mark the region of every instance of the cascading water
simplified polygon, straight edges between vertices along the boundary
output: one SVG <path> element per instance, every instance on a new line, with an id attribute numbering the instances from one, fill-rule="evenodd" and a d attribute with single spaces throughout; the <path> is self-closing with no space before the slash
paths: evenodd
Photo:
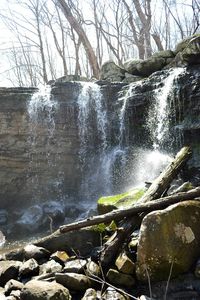
<path id="1" fill-rule="evenodd" d="M 42 180 L 41 175 L 41 164 L 40 159 L 42 156 L 45 161 L 46 159 L 46 174 L 48 174 L 55 165 L 58 158 L 55 154 L 53 155 L 51 148 L 53 143 L 55 142 L 55 126 L 54 115 L 58 104 L 53 98 L 51 94 L 51 86 L 42 86 L 38 92 L 34 93 L 29 102 L 27 108 L 29 120 L 29 130 L 30 134 L 29 143 L 30 147 L 29 158 L 29 170 L 28 177 L 31 178 L 31 185 L 33 190 L 32 193 L 34 202 L 41 202 L 41 194 L 48 193 L 49 187 L 44 187 L 42 192 L 41 190 L 41 184 Z M 54 186 L 58 185 L 58 180 L 61 180 L 60 176 L 57 176 L 54 181 L 49 183 L 51 186 L 51 190 L 57 188 Z M 47 190 L 44 192 L 45 188 Z"/>
<path id="2" fill-rule="evenodd" d="M 163 87 L 155 89 L 154 97 L 155 101 L 149 112 L 147 123 L 150 133 L 152 137 L 153 146 L 154 150 L 158 149 L 161 150 L 165 141 L 169 139 L 170 114 L 171 114 L 169 97 L 173 95 L 174 90 L 173 89 L 174 84 L 179 75 L 183 74 L 186 70 L 183 68 L 176 68 L 170 70 L 169 74 L 163 81 Z"/>
<path id="3" fill-rule="evenodd" d="M 98 195 L 100 192 L 105 193 L 110 191 L 110 186 L 111 168 L 106 161 L 108 148 L 108 144 L 107 137 L 108 139 L 107 127 L 108 125 L 107 114 L 100 86 L 95 83 L 90 82 L 81 83 L 81 91 L 78 98 L 78 123 L 80 142 L 79 159 L 80 157 L 81 166 L 84 176 L 82 183 L 80 194 L 87 199 Z"/>
<path id="4" fill-rule="evenodd" d="M 170 70 L 169 74 L 166 78 L 162 78 L 163 85 L 161 88 L 157 88 L 154 93 L 154 100 L 153 104 L 150 109 L 147 120 L 147 126 L 151 135 L 152 142 L 153 146 L 153 150 L 142 150 L 140 155 L 138 156 L 137 169 L 137 178 L 138 182 L 145 181 L 150 181 L 159 174 L 160 170 L 172 159 L 168 153 L 170 149 L 165 150 L 164 144 L 166 140 L 169 141 L 169 133 L 170 123 L 171 107 L 169 98 L 173 96 L 175 83 L 179 75 L 184 74 L 185 70 L 184 68 L 176 68 Z"/>

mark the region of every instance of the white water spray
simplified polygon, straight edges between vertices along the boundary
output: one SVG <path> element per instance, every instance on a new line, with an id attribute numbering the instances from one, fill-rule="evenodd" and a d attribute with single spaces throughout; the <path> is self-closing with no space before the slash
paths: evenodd
<path id="1" fill-rule="evenodd" d="M 155 98 L 155 103 L 153 107 L 150 111 L 148 120 L 147 122 L 152 136 L 153 146 L 154 149 L 159 149 L 161 148 L 164 141 L 164 139 L 168 138 L 169 130 L 170 114 L 170 110 L 169 106 L 170 102 L 168 101 L 170 96 L 173 91 L 173 87 L 174 83 L 178 76 L 184 73 L 186 69 L 182 68 L 176 68 L 171 70 L 170 71 L 169 76 L 164 79 L 163 80 L 163 87 L 156 89 L 155 94 L 154 92 Z"/>

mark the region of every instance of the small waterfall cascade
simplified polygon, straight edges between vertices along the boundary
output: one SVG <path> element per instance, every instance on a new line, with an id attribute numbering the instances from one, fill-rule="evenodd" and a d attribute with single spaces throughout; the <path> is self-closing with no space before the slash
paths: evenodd
<path id="1" fill-rule="evenodd" d="M 29 120 L 29 127 L 30 137 L 28 142 L 30 147 L 29 158 L 29 172 L 28 176 L 31 180 L 32 192 L 34 203 L 40 201 L 41 195 L 48 192 L 49 188 L 44 186 L 44 190 L 43 191 L 37 186 L 41 186 L 42 179 L 41 168 L 41 157 L 46 161 L 45 172 L 48 177 L 48 172 L 52 172 L 51 170 L 55 167 L 57 158 L 56 153 L 53 153 L 52 146 L 55 142 L 55 122 L 54 118 L 55 112 L 57 108 L 57 102 L 53 98 L 51 94 L 51 86 L 41 86 L 37 92 L 33 94 L 29 102 L 27 108 Z M 51 189 L 55 189 L 54 185 L 58 185 L 56 177 L 54 182 L 49 182 Z"/>
<path id="2" fill-rule="evenodd" d="M 168 154 L 169 150 L 173 149 L 165 149 L 165 142 L 168 141 L 169 143 L 170 135 L 169 131 L 170 127 L 171 110 L 175 108 L 171 107 L 171 98 L 173 98 L 174 89 L 177 78 L 182 74 L 184 74 L 185 70 L 184 68 L 176 68 L 170 70 L 168 76 L 162 80 L 163 86 L 156 89 L 154 93 L 154 101 L 149 111 L 147 119 L 147 127 L 151 135 L 153 150 L 142 150 L 138 156 L 137 165 L 137 178 L 138 182 L 145 181 L 152 181 L 152 179 L 156 177 L 163 168 L 171 159 L 170 154 Z"/>
<path id="3" fill-rule="evenodd" d="M 147 122 L 147 126 L 149 130 L 152 137 L 153 146 L 154 150 L 162 150 L 165 141 L 169 139 L 169 133 L 170 117 L 171 111 L 170 102 L 169 98 L 172 97 L 174 90 L 175 83 L 178 77 L 185 72 L 185 68 L 175 68 L 170 70 L 169 74 L 163 81 L 163 85 L 161 88 L 157 88 L 154 94 L 154 98 L 155 100 L 153 105 L 150 110 Z"/>
<path id="4" fill-rule="evenodd" d="M 81 197 L 89 198 L 94 197 L 101 192 L 104 193 L 110 192 L 110 187 L 111 169 L 110 161 L 107 160 L 109 151 L 108 146 L 108 122 L 107 113 L 100 86 L 98 84 L 91 82 L 81 83 L 81 91 L 78 98 L 78 126 L 80 142 L 80 146 L 79 155 L 82 171 L 84 175 L 80 191 Z"/>

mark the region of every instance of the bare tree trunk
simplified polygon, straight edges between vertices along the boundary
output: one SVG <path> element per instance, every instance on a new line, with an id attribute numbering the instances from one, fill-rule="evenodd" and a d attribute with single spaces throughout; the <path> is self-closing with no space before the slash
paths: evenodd
<path id="1" fill-rule="evenodd" d="M 73 15 L 70 8 L 66 2 L 65 0 L 57 0 L 58 3 L 66 18 L 74 30 L 75 30 L 79 37 L 83 45 L 89 61 L 93 74 L 96 78 L 99 78 L 99 67 L 96 56 L 93 49 L 91 44 L 83 28 L 76 18 Z"/>

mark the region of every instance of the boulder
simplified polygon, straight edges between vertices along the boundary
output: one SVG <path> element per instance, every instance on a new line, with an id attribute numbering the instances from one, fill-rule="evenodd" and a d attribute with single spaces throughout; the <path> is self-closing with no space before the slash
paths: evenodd
<path id="1" fill-rule="evenodd" d="M 189 44 L 192 38 L 199 37 L 200 35 L 200 34 L 197 34 L 193 35 L 191 38 L 191 36 L 184 39 L 177 44 L 174 52 L 176 55 L 178 52 L 182 52 Z"/>
<path id="2" fill-rule="evenodd" d="M 108 287 L 104 293 L 103 296 L 103 300 L 130 300 L 130 298 L 126 295 L 122 293 L 121 293 L 113 288 L 109 287 Z"/>
<path id="3" fill-rule="evenodd" d="M 101 214 L 103 214 L 119 208 L 120 209 L 126 208 L 133 205 L 137 200 L 141 198 L 146 190 L 146 188 L 136 187 L 125 193 L 109 196 L 99 198 L 98 203 L 98 212 Z"/>
<path id="4" fill-rule="evenodd" d="M 124 252 L 120 254 L 117 258 L 115 262 L 115 264 L 118 270 L 123 273 L 130 274 L 134 274 L 135 270 L 135 263 L 133 262 L 132 261 L 126 254 L 126 252 L 125 254 Z"/>
<path id="5" fill-rule="evenodd" d="M 40 275 L 43 274 L 49 273 L 60 272 L 62 271 L 62 267 L 61 264 L 60 264 L 57 262 L 53 260 L 52 260 L 48 261 L 48 262 L 41 265 L 40 266 Z"/>
<path id="6" fill-rule="evenodd" d="M 92 285 L 92 283 L 90 279 L 86 276 L 82 274 L 72 273 L 57 273 L 55 274 L 56 282 L 57 282 L 61 284 L 70 290 L 77 291 L 83 291 L 91 287 Z"/>
<path id="7" fill-rule="evenodd" d="M 46 249 L 42 247 L 38 247 L 38 246 L 31 244 L 29 244 L 25 246 L 23 250 L 24 252 L 24 258 L 26 259 L 30 259 L 32 258 L 38 261 L 38 260 L 45 259 L 49 258 L 50 256 L 50 252 Z"/>
<path id="8" fill-rule="evenodd" d="M 82 272 L 87 263 L 87 260 L 83 259 L 76 259 L 68 261 L 65 263 L 64 270 L 65 272 L 80 273 Z"/>
<path id="9" fill-rule="evenodd" d="M 86 268 L 86 274 L 88 274 L 90 276 L 96 276 L 96 277 L 100 276 L 101 273 L 99 265 L 91 260 L 87 263 Z"/>
<path id="10" fill-rule="evenodd" d="M 39 271 L 39 266 L 36 260 L 32 258 L 28 260 L 21 265 L 19 271 L 19 275 L 23 277 L 27 276 L 31 276 L 38 275 Z"/>
<path id="11" fill-rule="evenodd" d="M 57 262 L 62 264 L 66 262 L 69 258 L 69 255 L 64 251 L 58 251 L 54 252 L 51 256 L 51 259 L 55 260 Z"/>
<path id="12" fill-rule="evenodd" d="M 39 206 L 39 205 L 36 205 L 29 207 L 16 222 L 15 226 L 15 230 L 17 234 L 32 233 L 38 231 L 40 227 L 44 224 L 44 215 L 42 207 Z"/>
<path id="13" fill-rule="evenodd" d="M 135 284 L 135 278 L 130 275 L 119 272 L 117 270 L 113 269 L 109 269 L 106 276 L 110 283 L 114 285 L 121 286 L 129 288 L 132 288 Z"/>
<path id="14" fill-rule="evenodd" d="M 199 257 L 200 239 L 200 234 L 199 230 L 200 224 L 200 203 L 196 201 L 184 201 L 184 202 L 172 205 L 165 209 L 160 211 L 155 211 L 148 214 L 143 220 L 141 226 L 137 250 L 136 274 L 138 279 L 142 281 L 148 281 L 149 276 L 151 281 L 161 280 L 165 280 L 169 277 L 170 269 L 172 269 L 172 277 L 188 271 L 198 258 Z"/>
<path id="15" fill-rule="evenodd" d="M 49 282 L 36 280 L 32 280 L 25 284 L 25 285 L 21 292 L 21 300 L 39 300 L 37 299 L 44 300 L 55 300 L 59 299 L 60 300 L 70 300 L 71 298 L 68 289 L 59 284 L 55 282 Z"/>
<path id="16" fill-rule="evenodd" d="M 124 78 L 125 70 L 117 65 L 112 61 L 106 61 L 102 66 L 100 74 L 100 80 L 105 80 L 111 82 L 121 82 Z"/>
<path id="17" fill-rule="evenodd" d="M 97 300 L 97 293 L 94 289 L 90 288 L 88 289 L 87 289 L 82 299 L 80 300 Z"/>
<path id="18" fill-rule="evenodd" d="M 24 287 L 23 283 L 20 282 L 16 280 L 12 279 L 8 281 L 5 286 L 5 295 L 9 295 L 12 291 L 16 290 L 20 290 Z"/>
<path id="19" fill-rule="evenodd" d="M 0 261 L 0 286 L 3 287 L 9 280 L 13 279 L 17 279 L 19 271 L 19 269 L 22 264 L 21 262 L 17 261 Z"/>
<path id="20" fill-rule="evenodd" d="M 164 59 L 169 58 L 174 58 L 175 55 L 173 51 L 169 50 L 162 50 L 164 51 L 159 51 L 153 54 L 152 57 L 159 58 L 166 58 Z"/>
<path id="21" fill-rule="evenodd" d="M 138 59 L 130 59 L 124 62 L 124 69 L 129 73 L 133 75 L 139 75 L 139 73 L 137 67 L 138 64 L 144 60 Z"/>
<path id="22" fill-rule="evenodd" d="M 153 57 L 153 56 L 137 64 L 137 69 L 140 76 L 148 76 L 157 71 L 161 70 L 166 64 L 166 62 L 164 58 L 160 57 Z"/>

